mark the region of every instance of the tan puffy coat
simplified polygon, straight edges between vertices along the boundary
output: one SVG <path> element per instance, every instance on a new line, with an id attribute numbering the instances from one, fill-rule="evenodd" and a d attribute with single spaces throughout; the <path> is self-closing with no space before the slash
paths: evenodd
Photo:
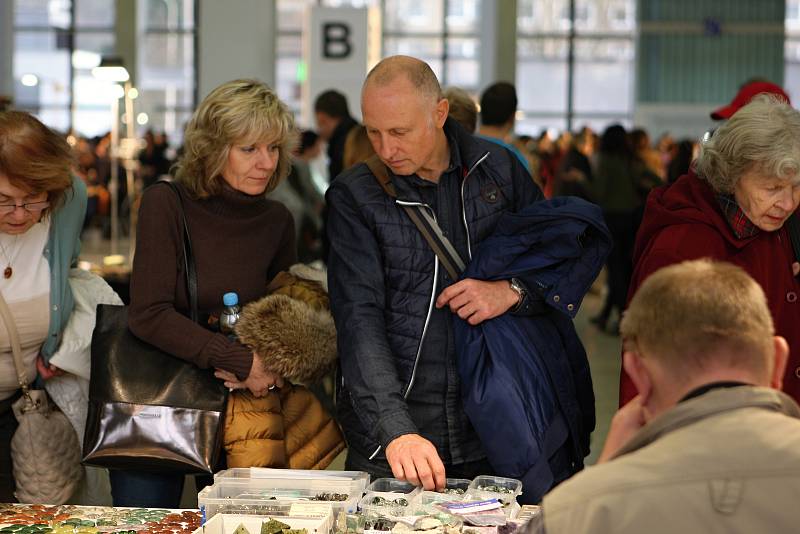
<path id="1" fill-rule="evenodd" d="M 280 273 L 268 287 L 269 295 L 244 307 L 235 330 L 240 340 L 261 356 L 267 368 L 286 378 L 287 386 L 258 399 L 245 391 L 238 391 L 230 396 L 227 408 L 224 439 L 228 467 L 286 467 L 298 469 L 324 469 L 345 447 L 343 436 L 337 424 L 325 410 L 314 394 L 300 384 L 316 382 L 332 369 L 336 360 L 336 336 L 332 318 L 328 309 L 328 297 L 322 284 L 290 273 Z"/>
<path id="2" fill-rule="evenodd" d="M 340 429 L 312 392 L 302 386 L 287 384 L 284 388 L 274 391 L 262 398 L 256 398 L 246 390 L 230 396 L 226 413 L 225 444 L 228 467 L 286 467 L 294 469 L 325 469 L 345 447 Z"/>

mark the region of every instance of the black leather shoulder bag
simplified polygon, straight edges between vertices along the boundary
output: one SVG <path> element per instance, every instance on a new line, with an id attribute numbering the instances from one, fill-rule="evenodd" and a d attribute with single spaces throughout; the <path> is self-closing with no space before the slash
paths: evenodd
<path id="1" fill-rule="evenodd" d="M 91 348 L 91 372 L 88 415 L 84 439 L 83 464 L 108 468 L 179 473 L 213 473 L 221 451 L 225 411 L 228 391 L 211 370 L 204 370 L 191 363 L 167 353 L 137 338 L 128 328 L 127 307 L 99 304 Z M 175 192 L 183 225 L 183 253 L 192 320 L 197 322 L 197 280 L 188 227 L 179 190 L 175 184 L 165 181 Z"/>

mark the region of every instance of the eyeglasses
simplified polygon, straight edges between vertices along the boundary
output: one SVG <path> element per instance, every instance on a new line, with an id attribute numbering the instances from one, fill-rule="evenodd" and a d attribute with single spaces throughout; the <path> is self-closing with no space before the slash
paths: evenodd
<path id="1" fill-rule="evenodd" d="M 50 206 L 50 201 L 39 201 L 37 202 L 32 202 L 17 204 L 0 204 L 0 214 L 5 215 L 12 213 L 19 207 L 31 213 L 39 213 Z"/>

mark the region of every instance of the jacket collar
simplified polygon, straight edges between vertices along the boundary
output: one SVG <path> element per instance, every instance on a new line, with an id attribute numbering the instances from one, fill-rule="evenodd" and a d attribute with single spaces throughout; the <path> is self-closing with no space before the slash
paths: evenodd
<path id="1" fill-rule="evenodd" d="M 634 452 L 652 443 L 667 434 L 707 418 L 724 413 L 745 408 L 756 408 L 779 412 L 794 418 L 800 419 L 800 408 L 795 401 L 782 392 L 770 388 L 742 386 L 744 387 L 715 389 L 703 395 L 682 402 L 643 427 L 614 457 L 615 458 Z"/>
<path id="2" fill-rule="evenodd" d="M 448 139 L 458 147 L 460 162 L 465 168 L 464 174 L 469 172 L 485 157 L 486 153 L 478 143 L 473 135 L 469 134 L 458 122 L 451 118 L 447 118 L 443 128 Z"/>
<path id="3" fill-rule="evenodd" d="M 448 117 L 443 128 L 450 150 L 450 164 L 448 171 L 454 168 L 460 168 L 461 177 L 465 178 L 475 168 L 484 163 L 488 153 L 480 147 L 474 138 L 458 122 Z M 413 185 L 422 180 L 415 175 L 409 178 L 399 177 L 387 169 L 397 192 L 399 199 L 414 202 L 420 202 L 420 196 Z"/>
<path id="4" fill-rule="evenodd" d="M 701 224 L 714 228 L 727 243 L 736 250 L 741 250 L 759 235 L 739 238 L 735 233 L 724 215 L 716 194 L 708 183 L 691 171 L 677 180 L 674 184 L 656 188 L 648 196 L 644 217 L 638 232 L 633 258 L 635 266 L 651 241 L 663 228 L 680 224 Z"/>

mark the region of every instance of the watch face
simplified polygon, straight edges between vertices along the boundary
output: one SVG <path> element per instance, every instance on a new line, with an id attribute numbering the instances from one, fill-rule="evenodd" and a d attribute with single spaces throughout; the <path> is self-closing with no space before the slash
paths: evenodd
<path id="1" fill-rule="evenodd" d="M 512 278 L 510 282 L 510 285 L 513 290 L 518 293 L 521 297 L 523 296 L 525 292 L 521 285 L 516 278 Z"/>

